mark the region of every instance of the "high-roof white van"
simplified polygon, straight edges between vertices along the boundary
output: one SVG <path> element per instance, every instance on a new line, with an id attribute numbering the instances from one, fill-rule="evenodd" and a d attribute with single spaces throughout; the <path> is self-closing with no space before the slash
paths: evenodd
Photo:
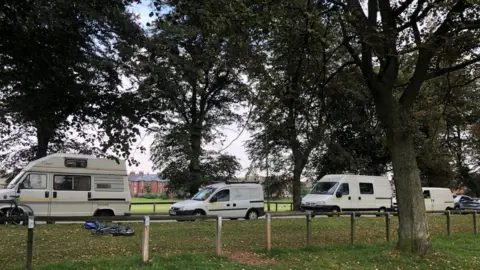
<path id="1" fill-rule="evenodd" d="M 184 201 L 173 204 L 168 213 L 172 216 L 207 215 L 213 215 L 231 219 L 245 218 L 246 219 L 256 219 L 265 214 L 264 209 L 264 194 L 262 186 L 257 183 L 228 182 L 226 183 L 217 183 L 209 185 L 202 189 L 189 200 Z"/>
<path id="2" fill-rule="evenodd" d="M 131 198 L 125 161 L 121 159 L 117 161 L 103 158 L 97 158 L 93 156 L 70 154 L 53 154 L 31 162 L 9 183 L 6 189 L 0 189 L 0 210 L 5 214 L 11 206 L 11 200 L 15 198 L 20 199 L 20 204 L 25 205 L 32 209 L 35 216 L 105 216 L 128 215 Z"/>
<path id="3" fill-rule="evenodd" d="M 446 211 L 454 209 L 454 200 L 452 192 L 449 188 L 431 187 L 422 187 L 423 197 L 424 197 L 425 207 L 426 211 Z M 397 202 L 396 198 L 392 201 L 393 209 L 398 212 Z"/>
<path id="4" fill-rule="evenodd" d="M 342 175 L 325 175 L 318 181 L 307 195 L 303 197 L 301 205 L 302 211 L 323 212 L 356 211 L 373 211 L 384 212 L 391 209 L 392 201 L 392 190 L 391 185 L 387 177 L 379 176 L 353 175 L 344 174 Z"/>

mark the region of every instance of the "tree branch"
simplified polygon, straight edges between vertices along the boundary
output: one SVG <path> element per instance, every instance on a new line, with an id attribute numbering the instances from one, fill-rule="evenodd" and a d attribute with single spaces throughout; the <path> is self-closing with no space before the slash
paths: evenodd
<path id="1" fill-rule="evenodd" d="M 426 46 L 419 50 L 419 56 L 418 56 L 414 73 L 411 78 L 399 101 L 403 106 L 407 108 L 411 107 L 419 92 L 424 81 L 428 79 L 428 68 L 437 48 L 446 43 L 447 36 L 453 28 L 452 18 L 453 14 L 462 12 L 469 6 L 461 0 L 453 6 L 442 23 L 433 34 L 431 39 L 427 42 L 431 46 Z"/>
<path id="2" fill-rule="evenodd" d="M 480 56 L 464 62 L 460 64 L 447 68 L 437 69 L 429 73 L 428 72 L 427 79 L 431 79 L 442 76 L 446 74 L 461 70 L 462 69 L 467 67 L 470 65 L 480 62 Z"/>
<path id="3" fill-rule="evenodd" d="M 428 15 L 430 10 L 434 8 L 435 6 L 434 4 L 430 4 L 420 13 L 422 5 L 418 5 L 415 11 L 416 13 L 418 9 L 418 11 L 417 15 L 413 18 L 413 13 L 410 17 L 410 21 L 402 25 L 398 28 L 396 29 L 400 32 L 403 31 L 408 28 L 412 26 L 412 18 L 416 21 L 415 22 L 421 21 Z"/>
<path id="4" fill-rule="evenodd" d="M 343 69 L 347 67 L 348 66 L 353 65 L 356 63 L 353 61 L 349 61 L 344 63 L 339 67 L 325 80 L 326 81 L 322 83 L 322 87 L 324 87 L 338 74 L 343 71 Z"/>
<path id="5" fill-rule="evenodd" d="M 393 10 L 393 16 L 396 17 L 400 15 L 402 13 L 412 4 L 414 0 L 406 0 L 405 2 L 401 3 L 399 7 Z"/>

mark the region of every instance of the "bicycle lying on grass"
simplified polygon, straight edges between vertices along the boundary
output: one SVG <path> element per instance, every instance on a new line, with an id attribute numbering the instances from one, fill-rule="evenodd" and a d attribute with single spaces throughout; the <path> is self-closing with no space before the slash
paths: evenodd
<path id="1" fill-rule="evenodd" d="M 128 226 L 112 225 L 104 225 L 96 221 L 87 221 L 84 225 L 85 229 L 90 230 L 92 235 L 104 235 L 108 233 L 114 236 L 132 236 L 136 233 L 135 232 L 132 227 Z"/>
<path id="2" fill-rule="evenodd" d="M 33 210 L 29 206 L 20 204 L 18 196 L 10 196 L 12 199 L 0 202 L 9 202 L 10 206 L 1 210 L 0 211 L 0 224 L 13 224 L 17 225 L 21 224 L 26 225 L 29 215 L 33 215 Z"/>

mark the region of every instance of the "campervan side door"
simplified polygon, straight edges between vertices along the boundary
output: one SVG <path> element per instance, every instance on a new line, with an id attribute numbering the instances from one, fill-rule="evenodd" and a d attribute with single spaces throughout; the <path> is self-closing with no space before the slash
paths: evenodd
<path id="1" fill-rule="evenodd" d="M 351 189 L 352 185 L 350 183 L 349 179 L 347 179 L 339 184 L 339 186 L 336 191 L 334 195 L 333 195 L 335 199 L 335 205 L 339 205 L 342 209 L 342 211 L 348 210 L 352 209 L 352 198 Z M 336 196 L 337 191 L 338 192 L 342 193 L 342 197 L 338 198 Z"/>
<path id="2" fill-rule="evenodd" d="M 359 191 L 358 198 L 358 206 L 355 208 L 361 209 L 370 210 L 376 209 L 376 197 L 375 192 L 376 192 L 374 183 L 372 180 L 364 178 L 357 178 L 358 180 L 358 187 Z"/>
<path id="3" fill-rule="evenodd" d="M 91 198 L 92 176 L 88 175 L 61 173 L 55 173 L 53 176 L 53 181 L 51 209 L 51 216 L 89 216 L 93 215 L 93 203 L 87 199 Z"/>
<path id="4" fill-rule="evenodd" d="M 50 211 L 50 195 L 51 181 L 49 181 L 49 176 L 47 173 L 39 172 L 27 172 L 23 177 L 23 179 L 21 180 L 17 190 L 17 196 L 19 194 L 20 204 L 29 206 L 33 211 L 35 216 L 48 216 Z"/>

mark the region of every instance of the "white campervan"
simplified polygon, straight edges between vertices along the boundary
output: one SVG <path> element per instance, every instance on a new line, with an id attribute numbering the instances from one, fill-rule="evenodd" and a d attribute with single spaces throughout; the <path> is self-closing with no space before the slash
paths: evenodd
<path id="1" fill-rule="evenodd" d="M 446 188 L 434 187 L 422 187 L 422 188 L 426 211 L 446 211 L 454 209 L 454 202 L 453 195 L 450 189 Z M 396 198 L 392 204 L 395 211 L 398 211 Z"/>
<path id="2" fill-rule="evenodd" d="M 31 162 L 9 183 L 6 189 L 0 189 L 0 209 L 5 214 L 11 206 L 11 200 L 18 197 L 21 205 L 25 205 L 33 210 L 35 216 L 103 216 L 128 215 L 131 198 L 125 161 L 119 159 L 119 163 L 114 160 L 74 154 L 53 154 Z"/>
<path id="3" fill-rule="evenodd" d="M 217 183 L 209 185 L 202 189 L 189 200 L 184 201 L 173 204 L 169 212 L 170 216 L 208 215 L 215 215 L 223 218 L 236 219 L 240 218 L 251 219 L 256 219 L 264 214 L 264 194 L 262 186 L 257 183 L 228 182 L 226 183 Z"/>
<path id="4" fill-rule="evenodd" d="M 326 175 L 317 182 L 308 195 L 302 198 L 301 207 L 303 211 L 324 212 L 355 211 L 373 211 L 384 212 L 391 209 L 392 201 L 392 189 L 389 181 L 387 177 L 379 176 L 353 175 Z"/>

